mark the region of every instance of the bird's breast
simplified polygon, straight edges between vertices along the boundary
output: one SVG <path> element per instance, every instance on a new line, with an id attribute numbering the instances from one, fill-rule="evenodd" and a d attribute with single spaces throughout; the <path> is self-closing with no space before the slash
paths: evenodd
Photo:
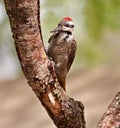
<path id="1" fill-rule="evenodd" d="M 73 40 L 73 36 L 69 34 L 65 33 L 61 33 L 58 38 L 58 42 L 67 43 L 69 43 L 70 40 Z"/>

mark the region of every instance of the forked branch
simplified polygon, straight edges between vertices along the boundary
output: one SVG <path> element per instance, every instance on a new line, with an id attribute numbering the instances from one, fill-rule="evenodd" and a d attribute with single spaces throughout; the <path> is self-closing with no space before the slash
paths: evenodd
<path id="1" fill-rule="evenodd" d="M 57 80 L 54 68 L 54 63 L 48 59 L 48 58 L 45 51 L 42 38 L 41 29 L 39 18 L 40 7 L 39 6 L 39 0 L 4 0 L 7 13 L 10 21 L 11 31 L 12 31 L 16 49 L 21 66 L 24 74 L 29 84 L 45 108 L 57 127 L 58 128 L 85 128 L 86 124 L 84 118 L 84 108 L 82 103 L 74 100 L 68 96 L 60 86 Z M 103 127 L 99 123 L 98 127 Z M 118 103 L 120 104 L 120 97 Z M 108 127 L 104 127 L 102 128 L 106 128 Z"/>

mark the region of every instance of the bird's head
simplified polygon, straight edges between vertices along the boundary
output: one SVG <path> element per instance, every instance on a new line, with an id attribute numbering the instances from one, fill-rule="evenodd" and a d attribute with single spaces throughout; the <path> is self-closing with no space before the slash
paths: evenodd
<path id="1" fill-rule="evenodd" d="M 61 31 L 70 33 L 71 35 L 74 29 L 74 25 L 72 19 L 69 17 L 64 17 L 58 24 L 58 26 L 53 30 L 49 32 L 53 33 L 57 33 Z"/>

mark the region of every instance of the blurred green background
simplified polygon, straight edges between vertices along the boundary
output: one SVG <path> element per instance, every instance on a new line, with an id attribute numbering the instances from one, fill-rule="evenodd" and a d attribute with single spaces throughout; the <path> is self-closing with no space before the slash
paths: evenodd
<path id="1" fill-rule="evenodd" d="M 82 101 L 85 106 L 85 117 L 88 127 L 95 128 L 98 121 L 106 110 L 106 108 L 110 103 L 112 99 L 115 95 L 120 89 L 120 28 L 120 0 L 56 0 L 41 0 L 41 24 L 43 37 L 46 48 L 48 44 L 47 42 L 50 36 L 50 30 L 56 27 L 58 23 L 63 17 L 68 16 L 72 18 L 74 22 L 75 26 L 74 33 L 73 33 L 78 45 L 76 57 L 71 69 L 67 78 L 67 94 L 74 98 L 76 100 Z M 0 0 L 0 128 L 49 128 L 47 127 L 55 128 L 54 124 L 50 119 L 47 113 L 31 89 L 28 85 L 26 80 L 23 76 L 14 46 L 14 40 L 12 39 L 12 35 L 7 15 L 6 14 L 4 5 L 3 0 Z"/>
<path id="2" fill-rule="evenodd" d="M 75 25 L 74 36 L 76 40 L 78 45 L 76 58 L 72 69 L 91 67 L 103 64 L 119 64 L 120 44 L 120 0 L 74 0 L 74 2 L 71 0 L 63 0 L 59 1 L 53 0 L 41 0 L 41 11 L 42 9 L 41 17 L 41 21 L 43 37 L 46 46 L 47 48 L 47 42 L 50 36 L 50 35 L 49 31 L 53 29 L 57 24 L 62 17 L 68 16 L 72 18 L 74 22 Z M 0 69 L 2 73 L 2 75 L 0 75 L 0 78 L 4 78 L 6 77 L 13 78 L 20 75 L 20 67 L 16 54 L 10 29 L 8 18 L 6 14 L 3 2 L 3 0 L 1 0 L 0 3 Z"/>

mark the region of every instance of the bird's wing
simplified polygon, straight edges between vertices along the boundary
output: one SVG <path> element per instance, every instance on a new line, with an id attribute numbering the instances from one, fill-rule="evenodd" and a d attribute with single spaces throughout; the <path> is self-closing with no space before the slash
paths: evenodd
<path id="1" fill-rule="evenodd" d="M 53 36 L 52 34 L 48 41 L 48 43 L 52 43 L 51 42 L 54 38 L 54 34 Z"/>
<path id="2" fill-rule="evenodd" d="M 54 35 L 51 35 L 51 36 L 48 41 L 49 44 L 47 50 L 47 54 L 50 58 L 50 53 L 52 49 L 51 49 L 54 42 L 56 42 L 56 39 Z"/>
<path id="3" fill-rule="evenodd" d="M 75 56 L 76 50 L 77 45 L 76 47 L 76 42 L 77 41 L 73 40 L 71 42 L 70 40 L 70 45 L 68 49 L 68 59 L 67 72 L 68 72 L 73 62 Z"/>
<path id="4" fill-rule="evenodd" d="M 50 38 L 49 37 L 48 43 L 50 43 L 54 40 L 57 40 L 58 35 L 60 34 L 58 33 L 53 33 Z"/>

